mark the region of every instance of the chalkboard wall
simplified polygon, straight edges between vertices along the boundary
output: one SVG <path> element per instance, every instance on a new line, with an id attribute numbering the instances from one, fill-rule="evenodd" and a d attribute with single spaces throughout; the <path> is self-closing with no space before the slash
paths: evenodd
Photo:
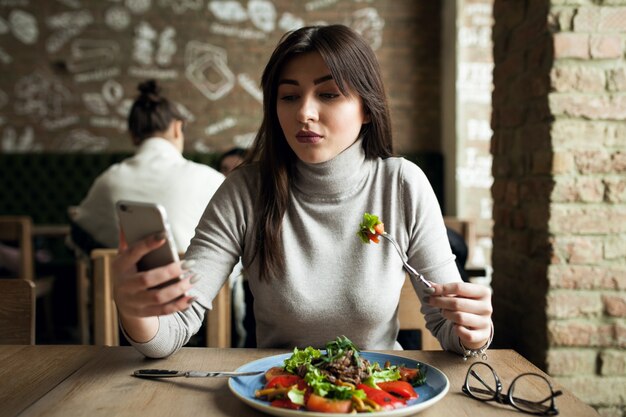
<path id="1" fill-rule="evenodd" d="M 148 78 L 159 79 L 167 96 L 178 104 L 191 120 L 186 132 L 189 152 L 218 152 L 234 145 L 247 146 L 257 130 L 261 115 L 260 75 L 269 55 L 284 32 L 305 25 L 324 23 L 344 23 L 365 35 L 380 59 L 391 104 L 396 146 L 398 151 L 439 150 L 440 132 L 439 86 L 440 2 L 428 0 L 315 0 L 308 1 L 258 0 L 0 0 L 0 152 L 111 152 L 132 150 L 132 146 L 126 134 L 126 116 L 138 83 Z"/>

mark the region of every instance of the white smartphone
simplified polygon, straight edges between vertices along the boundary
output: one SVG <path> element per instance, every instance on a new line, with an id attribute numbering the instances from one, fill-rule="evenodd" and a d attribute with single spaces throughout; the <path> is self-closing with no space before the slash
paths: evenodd
<path id="1" fill-rule="evenodd" d="M 139 271 L 143 271 L 166 265 L 179 260 L 177 249 L 168 223 L 166 211 L 160 204 L 143 202 L 138 202 L 125 200 L 121 200 L 116 203 L 116 207 L 120 225 L 124 233 L 127 243 L 131 245 L 150 236 L 160 232 L 164 233 L 166 240 L 165 244 L 145 255 L 141 259 L 137 265 Z"/>

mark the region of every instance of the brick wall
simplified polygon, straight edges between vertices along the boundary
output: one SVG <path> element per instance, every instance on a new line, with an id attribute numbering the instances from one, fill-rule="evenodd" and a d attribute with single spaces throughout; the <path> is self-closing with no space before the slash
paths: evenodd
<path id="1" fill-rule="evenodd" d="M 498 345 L 512 347 L 541 367 L 605 416 L 625 416 L 626 409 L 626 192 L 626 0 L 524 0 L 514 1 L 496 0 L 494 7 L 494 83 L 492 127 L 495 132 L 492 143 L 494 184 L 491 191 L 494 201 L 494 318 Z"/>

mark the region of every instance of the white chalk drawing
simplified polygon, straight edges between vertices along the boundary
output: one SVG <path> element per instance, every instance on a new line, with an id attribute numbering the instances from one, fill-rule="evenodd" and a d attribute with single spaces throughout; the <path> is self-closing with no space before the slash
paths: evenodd
<path id="1" fill-rule="evenodd" d="M 104 116 L 91 116 L 89 119 L 89 125 L 96 128 L 115 129 L 121 132 L 125 131 L 127 128 L 127 124 L 126 120 L 118 117 Z"/>
<path id="2" fill-rule="evenodd" d="M 233 117 L 227 117 L 223 119 L 206 127 L 204 131 L 205 135 L 211 136 L 236 126 L 237 124 L 237 119 Z"/>
<path id="3" fill-rule="evenodd" d="M 4 64 L 9 64 L 13 62 L 13 58 L 1 47 L 0 48 L 0 62 Z"/>
<path id="4" fill-rule="evenodd" d="M 105 24 L 111 28 L 116 31 L 121 31 L 125 29 L 130 25 L 131 21 L 131 16 L 128 10 L 121 6 L 116 5 L 109 8 L 105 13 Z"/>
<path id="5" fill-rule="evenodd" d="M 279 20 L 278 25 L 279 29 L 284 32 L 295 30 L 306 25 L 303 19 L 292 14 L 288 12 L 284 12 Z"/>
<path id="6" fill-rule="evenodd" d="M 33 74 L 25 76 L 18 80 L 15 86 L 15 113 L 22 115 L 28 115 L 36 117 L 60 117 L 63 113 L 63 104 L 71 99 L 71 93 L 59 82 L 47 78 L 35 71 Z"/>
<path id="7" fill-rule="evenodd" d="M 266 0 L 249 0 L 248 5 L 248 14 L 250 19 L 255 26 L 265 32 L 268 33 L 274 30 L 277 13 L 273 4 Z"/>
<path id="8" fill-rule="evenodd" d="M 256 82 L 247 74 L 239 74 L 237 77 L 239 83 L 246 92 L 247 92 L 258 101 L 261 103 L 263 102 L 263 94 L 262 90 L 258 87 Z"/>
<path id="9" fill-rule="evenodd" d="M 109 80 L 103 84 L 102 91 L 102 96 L 105 101 L 109 104 L 116 104 L 122 99 L 124 94 L 124 90 L 122 86 L 119 82 L 113 80 Z"/>
<path id="10" fill-rule="evenodd" d="M 156 55 L 155 59 L 157 63 L 162 66 L 170 65 L 173 56 L 177 50 L 177 47 L 174 39 L 176 35 L 176 32 L 174 28 L 170 26 L 165 28 L 161 33 L 159 37 L 159 46 Z"/>
<path id="11" fill-rule="evenodd" d="M 46 40 L 46 49 L 50 54 L 59 51 L 68 41 L 81 33 L 89 24 L 93 23 L 94 19 L 91 13 L 86 10 L 81 11 L 65 12 L 50 17 L 46 19 L 46 23 L 49 28 L 56 31 Z"/>
<path id="12" fill-rule="evenodd" d="M 350 27 L 363 36 L 374 50 L 377 50 L 382 44 L 384 21 L 375 8 L 364 8 L 353 12 L 351 16 L 345 24 Z"/>
<path id="13" fill-rule="evenodd" d="M 178 78 L 178 71 L 174 69 L 147 68 L 146 68 L 132 66 L 128 68 L 128 75 L 138 78 L 152 78 L 160 80 L 173 80 Z"/>
<path id="14" fill-rule="evenodd" d="M 113 78 L 121 74 L 120 68 L 113 67 L 113 68 L 100 69 L 74 75 L 74 80 L 78 83 L 101 81 Z"/>
<path id="15" fill-rule="evenodd" d="M 313 0 L 315 1 L 310 1 L 305 4 L 305 8 L 308 12 L 316 10 L 334 5 L 339 0 Z"/>
<path id="16" fill-rule="evenodd" d="M 178 102 L 174 102 L 175 105 L 177 109 L 189 124 L 190 123 L 194 122 L 196 119 L 195 115 L 184 105 L 183 104 Z"/>
<path id="17" fill-rule="evenodd" d="M 219 20 L 230 23 L 237 23 L 246 21 L 248 18 L 247 12 L 239 2 L 234 0 L 210 0 L 207 5 L 209 11 Z"/>
<path id="18" fill-rule="evenodd" d="M 120 101 L 115 107 L 115 109 L 118 115 L 122 116 L 126 121 L 133 103 L 132 99 L 127 98 Z"/>
<path id="19" fill-rule="evenodd" d="M 248 148 L 252 146 L 253 143 L 256 136 L 256 132 L 249 132 L 251 133 L 247 133 L 234 136 L 233 141 L 234 145 L 240 147 L 244 148 Z"/>
<path id="20" fill-rule="evenodd" d="M 70 133 L 59 140 L 55 148 L 62 151 L 97 152 L 101 151 L 107 148 L 109 144 L 109 139 L 95 135 L 85 129 L 74 129 L 69 132 Z"/>
<path id="21" fill-rule="evenodd" d="M 210 27 L 210 30 L 213 34 L 239 38 L 247 40 L 261 40 L 266 38 L 267 36 L 264 32 L 247 28 L 239 28 L 235 26 L 225 25 L 215 22 L 213 22 Z"/>
<path id="22" fill-rule="evenodd" d="M 207 145 L 199 140 L 197 140 L 192 142 L 193 144 L 193 148 L 195 152 L 204 153 L 212 153 L 215 151 L 214 147 Z"/>
<path id="23" fill-rule="evenodd" d="M 131 11 L 132 12 L 136 14 L 141 14 L 146 12 L 150 9 L 151 5 L 151 0 L 126 0 L 125 4 Z"/>
<path id="24" fill-rule="evenodd" d="M 490 141 L 493 134 L 493 132 L 490 125 L 490 121 L 486 119 L 472 119 L 467 120 L 467 136 L 469 140 L 481 141 L 486 142 Z"/>
<path id="25" fill-rule="evenodd" d="M 41 126 L 50 131 L 62 129 L 66 128 L 70 126 L 75 125 L 79 123 L 80 119 L 77 115 L 69 115 L 61 117 L 52 119 L 43 119 L 41 122 Z"/>
<path id="26" fill-rule="evenodd" d="M 82 97 L 85 107 L 95 115 L 90 118 L 90 125 L 97 127 L 112 127 L 118 129 L 125 126 L 125 120 L 129 113 L 132 103 L 132 99 L 124 99 L 124 90 L 122 85 L 118 82 L 114 80 L 108 80 L 103 85 L 100 93 L 84 93 Z M 123 120 L 115 117 L 103 117 L 111 115 L 111 109 L 124 118 Z"/>
<path id="27" fill-rule="evenodd" d="M 231 91 L 235 83 L 235 76 L 227 65 L 227 54 L 225 50 L 216 46 L 196 41 L 192 41 L 187 44 L 185 55 L 185 73 L 190 82 L 206 97 L 210 100 L 214 101 L 219 99 Z"/>
<path id="28" fill-rule="evenodd" d="M 175 14 L 182 14 L 189 10 L 200 10 L 202 7 L 202 0 L 160 0 L 159 5 L 162 7 L 171 7 Z"/>
<path id="29" fill-rule="evenodd" d="M 134 60 L 144 66 L 151 66 L 155 62 L 161 66 L 166 66 L 170 64 L 173 56 L 177 49 L 175 41 L 176 32 L 174 28 L 170 26 L 166 27 L 160 34 L 148 23 L 144 21 L 139 24 L 136 30 L 134 41 L 133 56 Z M 158 46 L 155 48 L 155 42 Z"/>
<path id="30" fill-rule="evenodd" d="M 83 39 L 76 39 L 71 43 L 70 50 L 70 58 L 67 64 L 68 70 L 73 73 L 77 73 L 94 70 L 101 69 L 114 63 L 115 59 L 119 56 L 119 46 L 115 41 L 109 40 Z"/>
<path id="31" fill-rule="evenodd" d="M 109 114 L 109 110 L 106 102 L 100 93 L 82 93 L 82 100 L 86 108 L 91 112 L 95 114 L 104 116 Z"/>
<path id="32" fill-rule="evenodd" d="M 9 15 L 8 21 L 11 31 L 16 38 L 23 43 L 29 45 L 34 44 L 38 38 L 39 32 L 36 19 L 32 14 L 21 10 L 13 10 Z"/>
<path id="33" fill-rule="evenodd" d="M 148 22 L 142 21 L 138 26 L 135 31 L 133 54 L 133 59 L 137 62 L 144 65 L 152 65 L 154 49 L 153 43 L 157 37 L 157 33 Z"/>
<path id="34" fill-rule="evenodd" d="M 58 0 L 56 1 L 68 7 L 76 9 L 81 7 L 81 4 L 79 0 Z"/>
<path id="35" fill-rule="evenodd" d="M 15 128 L 8 126 L 3 130 L 2 139 L 2 151 L 8 153 L 30 152 L 43 150 L 43 147 L 41 143 L 36 143 L 33 128 L 29 126 L 24 127 L 23 132 L 19 136 Z"/>

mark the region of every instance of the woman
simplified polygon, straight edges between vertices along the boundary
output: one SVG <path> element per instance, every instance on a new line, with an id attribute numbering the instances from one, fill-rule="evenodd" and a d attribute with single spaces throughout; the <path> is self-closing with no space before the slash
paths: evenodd
<path id="1" fill-rule="evenodd" d="M 364 212 L 379 214 L 389 231 L 406 251 L 410 263 L 434 283 L 436 291 L 429 298 L 418 289 L 428 326 L 446 350 L 460 352 L 487 347 L 492 332 L 490 290 L 460 280 L 436 197 L 420 168 L 402 158 L 393 158 L 389 114 L 380 72 L 374 53 L 362 37 L 343 25 L 302 28 L 283 37 L 263 72 L 264 118 L 247 164 L 230 174 L 205 211 L 186 256 L 199 280 L 194 286 L 189 278 L 157 292 L 148 288 L 181 273 L 190 266 L 175 264 L 143 274 L 135 274 L 134 264 L 142 255 L 163 243 L 157 237 L 130 248 L 122 247 L 115 268 L 118 276 L 116 299 L 124 329 L 134 345 L 147 356 L 161 357 L 177 351 L 199 327 L 205 312 L 240 255 L 254 298 L 258 347 L 322 346 L 339 335 L 345 335 L 363 349 L 399 349 L 395 341 L 398 331 L 397 306 L 405 275 L 400 258 L 390 244 L 364 245 L 356 235 Z"/>
<path id="2" fill-rule="evenodd" d="M 87 196 L 78 207 L 74 221 L 101 245 L 108 247 L 118 247 L 118 223 L 115 211 L 115 202 L 123 199 L 159 203 L 164 206 L 168 214 L 177 250 L 184 251 L 188 247 L 198 221 L 209 200 L 223 181 L 224 176 L 208 166 L 189 161 L 182 156 L 184 144 L 184 118 L 173 103 L 160 93 L 160 89 L 155 81 L 150 80 L 139 84 L 138 89 L 140 93 L 132 105 L 128 119 L 128 128 L 134 145 L 138 147 L 136 154 L 109 168 L 95 180 Z"/>

